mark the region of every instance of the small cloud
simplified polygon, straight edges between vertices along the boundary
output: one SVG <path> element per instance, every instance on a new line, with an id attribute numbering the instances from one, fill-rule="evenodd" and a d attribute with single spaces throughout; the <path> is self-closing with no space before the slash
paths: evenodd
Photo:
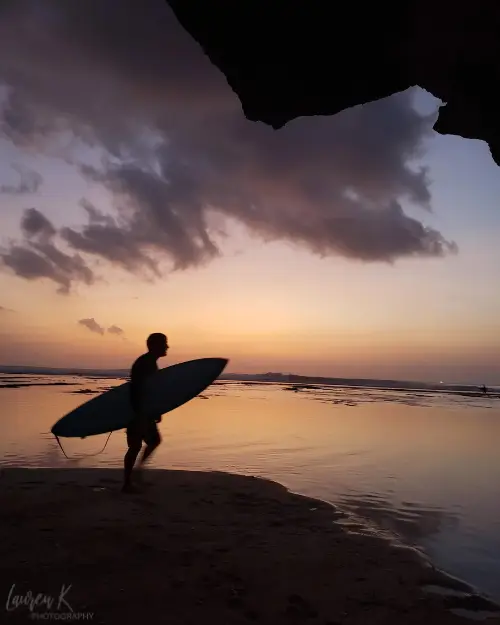
<path id="1" fill-rule="evenodd" d="M 8 184 L 0 185 L 0 194 L 18 195 L 31 194 L 36 192 L 42 184 L 43 180 L 42 176 L 38 173 L 34 171 L 24 169 L 17 165 L 12 165 L 13 169 L 18 172 L 20 179 L 17 185 L 12 185 Z"/>
<path id="2" fill-rule="evenodd" d="M 56 229 L 46 216 L 35 208 L 30 208 L 25 210 L 21 220 L 21 230 L 27 239 L 34 238 L 43 238 L 47 240 L 52 238 L 56 233 Z"/>
<path id="3" fill-rule="evenodd" d="M 0 314 L 3 313 L 10 313 L 15 312 L 14 310 L 3 306 L 0 306 Z"/>
<path id="4" fill-rule="evenodd" d="M 125 334 L 124 333 L 123 329 L 115 325 L 111 325 L 107 330 L 108 333 L 113 334 L 118 336 L 122 336 Z"/>
<path id="5" fill-rule="evenodd" d="M 79 203 L 82 208 L 86 211 L 89 223 L 89 224 L 94 225 L 105 225 L 112 226 L 116 223 L 112 216 L 104 214 L 95 207 L 90 201 L 85 198 L 82 198 Z"/>
<path id="6" fill-rule="evenodd" d="M 85 319 L 82 319 L 78 321 L 78 325 L 79 324 L 85 327 L 92 332 L 97 333 L 101 335 L 104 335 L 105 331 L 105 329 L 96 322 L 94 318 L 89 318 Z"/>

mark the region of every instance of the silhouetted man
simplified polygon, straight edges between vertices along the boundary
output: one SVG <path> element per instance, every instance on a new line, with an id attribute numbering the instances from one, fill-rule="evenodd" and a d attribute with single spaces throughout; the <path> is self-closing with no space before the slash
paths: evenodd
<path id="1" fill-rule="evenodd" d="M 140 469 L 161 442 L 161 437 L 156 423 L 161 420 L 161 415 L 147 415 L 144 410 L 144 383 L 147 378 L 158 370 L 157 360 L 167 354 L 168 346 L 167 337 L 161 333 L 152 333 L 147 340 L 147 352 L 139 357 L 132 365 L 130 377 L 130 393 L 132 406 L 136 417 L 130 422 L 126 432 L 128 449 L 124 459 L 124 483 L 123 490 L 127 492 L 135 492 L 132 482 L 132 472 L 143 442 L 147 445 L 139 462 Z"/>

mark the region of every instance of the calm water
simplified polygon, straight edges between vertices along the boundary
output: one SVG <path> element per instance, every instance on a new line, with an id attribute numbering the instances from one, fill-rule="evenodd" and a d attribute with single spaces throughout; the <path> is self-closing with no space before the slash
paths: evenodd
<path id="1" fill-rule="evenodd" d="M 330 501 L 423 549 L 436 564 L 500 601 L 500 399 L 481 397 L 466 397 L 456 394 L 345 388 L 318 388 L 295 392 L 280 384 L 250 384 L 229 382 L 213 384 L 203 395 L 164 417 L 161 428 L 165 441 L 155 457 L 153 466 L 180 469 L 222 470 L 271 478 L 296 491 Z M 101 450 L 106 436 L 62 441 L 67 454 L 78 459 L 66 460 L 48 430 L 59 417 L 92 396 L 73 392 L 80 389 L 103 390 L 122 381 L 63 377 L 0 376 L 0 383 L 66 381 L 72 386 L 35 386 L 0 389 L 0 453 L 3 465 L 47 467 L 74 466 L 121 467 L 125 444 L 123 431 L 114 433 L 102 455 L 81 457 Z"/>

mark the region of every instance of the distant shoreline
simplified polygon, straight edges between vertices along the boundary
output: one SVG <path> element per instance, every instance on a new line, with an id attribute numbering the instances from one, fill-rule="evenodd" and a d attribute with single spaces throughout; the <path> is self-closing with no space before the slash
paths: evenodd
<path id="1" fill-rule="evenodd" d="M 436 391 L 443 390 L 471 392 L 479 392 L 481 384 L 450 383 L 446 384 L 403 380 L 385 379 L 353 378 L 326 377 L 276 373 L 251 374 L 239 373 L 228 373 L 220 376 L 218 380 L 225 381 L 256 382 L 276 382 L 300 386 L 305 384 L 318 385 L 364 387 L 369 387 L 385 389 L 391 388 L 401 390 L 423 390 Z M 32 375 L 75 376 L 105 378 L 128 378 L 129 369 L 95 369 L 57 368 L 28 366 L 0 365 L 0 374 L 19 375 Z M 488 385 L 488 389 L 496 393 L 500 390 L 500 383 L 496 385 Z"/>

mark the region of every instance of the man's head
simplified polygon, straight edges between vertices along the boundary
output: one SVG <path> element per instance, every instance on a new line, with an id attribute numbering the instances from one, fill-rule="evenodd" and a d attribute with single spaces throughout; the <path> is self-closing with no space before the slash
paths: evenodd
<path id="1" fill-rule="evenodd" d="M 147 339 L 147 347 L 149 352 L 157 358 L 165 356 L 169 347 L 166 335 L 162 333 L 152 333 Z"/>

